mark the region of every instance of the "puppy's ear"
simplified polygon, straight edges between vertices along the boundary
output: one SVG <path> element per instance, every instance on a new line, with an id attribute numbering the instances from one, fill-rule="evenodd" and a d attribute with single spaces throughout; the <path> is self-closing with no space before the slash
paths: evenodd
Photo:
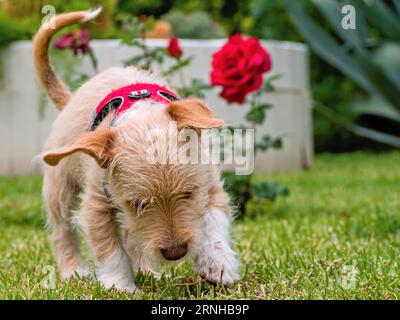
<path id="1" fill-rule="evenodd" d="M 189 127 L 204 129 L 221 127 L 224 123 L 224 120 L 216 118 L 211 110 L 203 101 L 196 99 L 187 99 L 173 102 L 167 106 L 166 111 L 177 123 L 178 129 Z"/>
<path id="2" fill-rule="evenodd" d="M 116 148 L 114 144 L 115 138 L 115 131 L 108 129 L 102 129 L 93 132 L 87 133 L 79 137 L 70 144 L 55 150 L 49 151 L 43 155 L 43 159 L 46 163 L 52 166 L 56 166 L 63 158 L 78 152 L 82 152 L 90 156 L 95 159 L 99 166 L 105 168 L 115 155 L 116 151 Z"/>

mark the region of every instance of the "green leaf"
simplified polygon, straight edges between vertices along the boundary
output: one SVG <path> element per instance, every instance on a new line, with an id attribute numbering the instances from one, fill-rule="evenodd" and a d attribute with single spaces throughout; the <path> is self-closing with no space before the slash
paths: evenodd
<path id="1" fill-rule="evenodd" d="M 250 110 L 246 115 L 246 120 L 252 123 L 257 124 L 262 124 L 264 121 L 266 116 L 265 115 L 265 111 L 271 108 L 273 106 L 269 104 L 259 104 L 254 106 L 253 106 Z"/>
<path id="2" fill-rule="evenodd" d="M 388 145 L 393 147 L 400 148 L 400 137 L 395 136 L 388 134 L 372 129 L 356 125 L 355 125 L 347 119 L 343 117 L 332 109 L 327 107 L 320 103 L 315 102 L 315 111 L 319 112 L 325 116 L 331 121 L 337 125 L 359 136 L 370 139 L 374 141 Z"/>
<path id="3" fill-rule="evenodd" d="M 283 142 L 281 138 L 277 138 L 273 140 L 272 144 L 272 148 L 275 149 L 281 149 L 283 146 Z"/>
<path id="4" fill-rule="evenodd" d="M 385 68 L 397 70 L 400 74 L 400 44 L 392 41 L 385 41 L 377 48 L 373 51 L 372 56 L 373 60 L 378 64 L 384 66 Z"/>
<path id="5" fill-rule="evenodd" d="M 271 83 L 278 80 L 282 78 L 284 76 L 281 74 L 276 74 L 274 75 L 273 75 L 267 78 L 267 82 Z"/>
<path id="6" fill-rule="evenodd" d="M 359 126 L 353 126 L 351 130 L 351 131 L 359 136 L 361 136 L 393 147 L 400 148 L 400 137 L 395 136 L 368 128 Z"/>
<path id="7" fill-rule="evenodd" d="M 368 77 L 370 80 L 378 90 L 378 94 L 382 96 L 385 99 L 391 104 L 400 110 L 400 79 L 398 78 L 396 82 L 396 76 L 398 77 L 398 75 L 392 74 L 391 70 L 386 70 L 381 66 L 376 63 L 371 59 L 369 55 L 359 52 L 358 57 L 359 61 Z"/>
<path id="8" fill-rule="evenodd" d="M 122 43 L 132 47 L 137 47 L 143 49 L 143 47 L 145 47 L 144 41 L 142 39 L 132 38 L 130 37 L 126 39 L 122 39 Z"/>
<path id="9" fill-rule="evenodd" d="M 143 54 L 142 55 L 138 55 L 131 58 L 123 61 L 124 66 L 133 66 L 137 65 L 147 57 Z"/>
<path id="10" fill-rule="evenodd" d="M 275 87 L 273 84 L 273 82 L 281 78 L 283 76 L 280 74 L 275 74 L 277 75 L 273 75 L 265 79 L 265 80 L 262 86 L 256 93 L 256 97 L 257 97 L 264 93 L 268 93 L 273 92 L 275 91 Z"/>
<path id="11" fill-rule="evenodd" d="M 384 1 L 369 1 L 357 0 L 357 3 L 362 10 L 366 15 L 369 21 L 374 25 L 385 35 L 393 40 L 400 41 L 400 20 L 398 16 L 386 5 Z"/>
<path id="12" fill-rule="evenodd" d="M 395 8 L 396 8 L 397 14 L 399 17 L 400 15 L 400 0 L 393 0 Z"/>
<path id="13" fill-rule="evenodd" d="M 271 82 L 270 80 L 267 80 L 264 84 L 262 88 L 263 89 L 259 91 L 262 93 L 274 92 L 275 91 L 275 87 Z"/>
<path id="14" fill-rule="evenodd" d="M 156 48 L 149 50 L 148 48 L 147 54 L 150 60 L 151 60 L 158 63 L 158 64 L 162 64 L 164 61 L 164 59 L 167 55 L 165 48 Z"/>
<path id="15" fill-rule="evenodd" d="M 400 91 L 400 44 L 390 41 L 386 41 L 381 44 L 381 46 L 374 51 L 372 57 L 374 63 L 381 66 L 389 79 L 397 89 L 397 91 Z"/>
<path id="16" fill-rule="evenodd" d="M 362 100 L 356 101 L 350 106 L 354 114 L 359 115 L 367 114 L 369 115 L 373 115 L 385 118 L 390 120 L 395 121 L 400 123 L 400 112 L 396 108 L 389 104 L 379 96 L 374 96 L 366 100 Z"/>
<path id="17" fill-rule="evenodd" d="M 166 71 L 164 72 L 164 76 L 167 76 L 172 74 L 189 65 L 193 59 L 193 56 L 191 56 L 185 59 L 179 60 L 178 61 L 178 62 L 172 66 Z"/>

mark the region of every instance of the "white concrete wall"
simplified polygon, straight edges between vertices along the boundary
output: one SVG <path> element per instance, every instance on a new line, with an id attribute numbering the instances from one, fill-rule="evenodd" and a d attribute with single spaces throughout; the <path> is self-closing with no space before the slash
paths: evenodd
<path id="1" fill-rule="evenodd" d="M 35 174 L 40 172 L 40 165 L 32 163 L 32 158 L 40 152 L 53 120 L 57 115 L 56 109 L 47 102 L 44 117 L 39 116 L 41 93 L 35 77 L 32 59 L 32 44 L 28 41 L 14 43 L 0 52 L 0 56 L 3 72 L 0 90 L 0 175 L 18 175 Z M 270 41 L 266 41 L 262 43 L 271 54 L 273 62 L 272 74 L 281 74 L 282 78 L 275 82 L 277 89 L 274 93 L 266 95 L 263 99 L 274 106 L 268 113 L 267 120 L 256 136 L 260 137 L 269 132 L 273 136 L 283 135 L 284 145 L 282 150 L 271 150 L 256 157 L 256 171 L 290 171 L 299 170 L 309 167 L 312 162 L 311 105 L 309 83 L 308 50 L 303 44 Z M 223 45 L 224 40 L 182 40 L 181 42 L 185 55 L 195 55 L 194 61 L 185 71 L 185 78 L 189 79 L 193 76 L 209 82 L 211 54 Z M 103 70 L 111 66 L 121 65 L 121 61 L 133 55 L 136 51 L 129 47 L 124 47 L 116 40 L 100 40 L 91 42 L 99 61 L 99 69 Z M 207 101 L 217 114 L 230 124 L 245 124 L 244 116 L 249 106 L 228 105 L 218 97 L 219 88 L 215 88 L 207 97 Z M 71 57 L 63 59 L 67 53 L 53 52 L 56 69 L 61 73 L 72 66 L 78 71 L 92 73 L 92 69 L 87 57 L 78 60 Z M 166 40 L 149 40 L 149 46 L 166 46 Z"/>

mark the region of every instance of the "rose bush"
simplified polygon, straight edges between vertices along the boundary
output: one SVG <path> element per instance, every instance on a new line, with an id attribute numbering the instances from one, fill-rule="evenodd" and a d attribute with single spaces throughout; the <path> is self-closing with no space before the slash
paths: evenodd
<path id="1" fill-rule="evenodd" d="M 229 38 L 228 42 L 219 50 L 213 54 L 212 62 L 211 83 L 214 86 L 221 85 L 223 89 L 220 95 L 229 102 L 243 103 L 246 96 L 250 93 L 259 90 L 263 84 L 263 74 L 271 70 L 272 65 L 270 55 L 260 44 L 258 39 L 254 38 L 243 38 L 241 34 L 235 34 Z"/>

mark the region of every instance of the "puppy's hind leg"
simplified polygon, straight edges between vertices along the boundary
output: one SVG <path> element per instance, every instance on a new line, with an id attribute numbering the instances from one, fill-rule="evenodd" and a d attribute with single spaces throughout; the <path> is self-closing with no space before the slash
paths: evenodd
<path id="1" fill-rule="evenodd" d="M 83 276 L 89 275 L 90 271 L 82 259 L 79 248 L 78 238 L 72 222 L 72 210 L 77 200 L 79 191 L 77 187 L 64 169 L 61 166 L 56 168 L 47 168 L 44 178 L 43 191 L 43 196 L 46 204 L 48 215 L 48 223 L 52 233 L 52 240 L 56 258 L 61 274 L 62 278 L 66 279 L 74 275 Z"/>

